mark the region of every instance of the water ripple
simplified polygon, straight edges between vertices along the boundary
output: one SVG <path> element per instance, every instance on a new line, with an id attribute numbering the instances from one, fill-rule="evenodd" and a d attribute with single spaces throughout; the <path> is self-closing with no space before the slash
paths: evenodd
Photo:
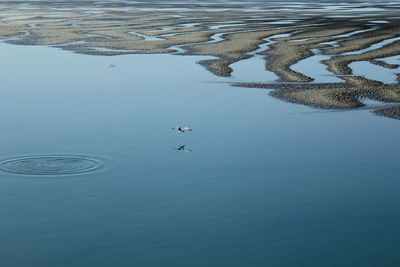
<path id="1" fill-rule="evenodd" d="M 0 163 L 0 170 L 10 173 L 29 175 L 67 175 L 84 173 L 96 170 L 100 168 L 101 166 L 100 162 L 96 160 L 90 158 L 74 156 L 35 156 L 33 157 L 23 157 L 11 159 L 6 160 Z"/>

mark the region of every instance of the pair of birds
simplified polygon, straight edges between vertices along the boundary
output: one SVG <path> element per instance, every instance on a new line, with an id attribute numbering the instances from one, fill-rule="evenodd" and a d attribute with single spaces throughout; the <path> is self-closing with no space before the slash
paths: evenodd
<path id="1" fill-rule="evenodd" d="M 189 132 L 193 131 L 192 130 L 191 128 L 186 126 L 187 127 L 176 126 L 178 127 L 173 128 L 171 128 L 177 132 L 177 133 L 181 134 Z M 191 152 L 193 151 L 185 146 L 187 145 L 179 145 L 181 146 L 173 147 L 174 150 L 187 152 Z"/>
<path id="2" fill-rule="evenodd" d="M 192 130 L 192 129 L 188 127 L 184 127 L 178 126 L 174 128 L 171 128 L 176 131 L 178 132 L 176 133 L 184 133 L 191 132 Z"/>

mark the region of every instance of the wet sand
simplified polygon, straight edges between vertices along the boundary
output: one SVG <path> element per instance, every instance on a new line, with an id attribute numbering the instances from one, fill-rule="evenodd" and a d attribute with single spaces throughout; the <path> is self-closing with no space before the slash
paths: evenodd
<path id="1" fill-rule="evenodd" d="M 156 2 L 113 2 L 81 1 L 72 3 L 68 1 L 47 2 L 10 1 L 0 3 L 0 37 L 3 41 L 20 45 L 39 45 L 52 46 L 82 54 L 111 56 L 116 55 L 146 53 L 172 53 L 184 55 L 201 55 L 213 57 L 198 62 L 208 70 L 217 76 L 230 77 L 233 71 L 231 64 L 257 56 L 263 56 L 265 61 L 265 69 L 278 75 L 278 80 L 262 84 L 248 83 L 236 83 L 235 86 L 272 89 L 271 95 L 283 100 L 320 108 L 350 109 L 364 106 L 360 98 L 365 97 L 391 103 L 400 101 L 400 88 L 398 83 L 386 84 L 372 80 L 367 75 L 355 76 L 350 64 L 356 62 L 369 62 L 387 69 L 397 70 L 400 64 L 387 63 L 382 59 L 400 54 L 400 24 L 399 9 L 389 3 L 369 4 L 368 9 L 358 9 L 344 3 L 339 3 L 341 9 L 330 9 L 321 4 L 307 3 L 296 5 L 272 2 L 218 3 L 210 3 L 190 2 L 185 4 Z M 341 79 L 344 83 L 315 83 L 313 78 L 291 68 L 295 64 L 317 54 L 329 57 L 323 62 L 331 73 Z M 376 110 L 376 114 L 393 118 L 399 118 L 397 109 Z M 262 45 L 268 45 L 267 49 L 256 52 Z M 286 33 L 285 37 L 273 37 Z"/>
<path id="2" fill-rule="evenodd" d="M 388 108 L 378 109 L 374 111 L 375 114 L 386 117 L 396 119 L 400 119 L 400 107 L 394 107 L 392 108 Z"/>

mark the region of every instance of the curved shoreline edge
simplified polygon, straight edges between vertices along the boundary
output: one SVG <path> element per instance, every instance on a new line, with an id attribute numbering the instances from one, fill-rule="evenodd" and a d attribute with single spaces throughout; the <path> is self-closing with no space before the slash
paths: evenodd
<path id="1" fill-rule="evenodd" d="M 399 77 L 394 84 L 386 84 L 371 79 L 367 76 L 355 76 L 350 65 L 355 62 L 368 62 L 388 70 L 399 71 L 400 64 L 386 62 L 384 59 L 400 55 L 400 10 L 389 3 L 369 3 L 372 8 L 379 6 L 379 11 L 369 12 L 339 3 L 341 10 L 329 10 L 325 5 L 305 2 L 302 7 L 290 7 L 289 3 L 262 2 L 222 3 L 215 5 L 194 2 L 187 6 L 176 3 L 165 5 L 160 1 L 150 2 L 119 2 L 81 1 L 73 3 L 66 1 L 53 2 L 49 1 L 9 1 L 0 3 L 0 39 L 6 42 L 19 45 L 42 45 L 55 47 L 81 54 L 109 56 L 131 54 L 158 54 L 199 55 L 213 57 L 198 62 L 214 75 L 222 77 L 231 77 L 233 63 L 259 56 L 263 57 L 265 62 L 265 70 L 270 71 L 278 76 L 278 80 L 264 83 L 233 83 L 234 86 L 243 87 L 273 89 L 269 95 L 285 101 L 324 109 L 354 109 L 364 106 L 362 99 L 367 98 L 388 103 L 400 103 L 400 90 Z M 315 83 L 313 78 L 301 72 L 293 70 L 292 66 L 317 54 L 329 57 L 322 62 L 331 73 L 341 79 L 344 83 Z M 382 116 L 399 119 L 400 113 L 398 108 L 377 109 L 373 113 Z M 264 45 L 269 47 L 257 54 L 251 54 Z"/>

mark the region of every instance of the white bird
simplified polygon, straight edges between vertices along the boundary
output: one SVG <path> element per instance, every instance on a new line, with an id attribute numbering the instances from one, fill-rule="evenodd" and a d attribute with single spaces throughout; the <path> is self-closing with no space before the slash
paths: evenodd
<path id="1" fill-rule="evenodd" d="M 178 126 L 176 127 L 171 129 L 178 131 L 176 132 L 181 133 L 191 132 L 192 130 L 192 129 L 188 127 L 184 127 Z"/>

